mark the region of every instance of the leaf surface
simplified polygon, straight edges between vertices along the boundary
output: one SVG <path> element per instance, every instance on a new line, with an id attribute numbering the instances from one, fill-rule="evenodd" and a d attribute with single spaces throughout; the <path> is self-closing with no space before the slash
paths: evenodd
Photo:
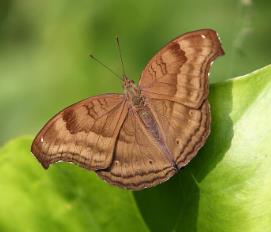
<path id="1" fill-rule="evenodd" d="M 53 166 L 45 172 L 29 151 L 32 137 L 23 137 L 10 141 L 0 151 L 0 231 L 156 231 L 205 232 L 209 231 L 232 232 L 238 231 L 259 232 L 271 230 L 271 103 L 271 65 L 250 74 L 224 82 L 211 85 L 209 98 L 212 112 L 212 131 L 207 143 L 192 162 L 169 181 L 154 188 L 135 193 L 110 186 L 102 181 L 93 173 L 88 172 L 73 165 L 61 163 Z"/>

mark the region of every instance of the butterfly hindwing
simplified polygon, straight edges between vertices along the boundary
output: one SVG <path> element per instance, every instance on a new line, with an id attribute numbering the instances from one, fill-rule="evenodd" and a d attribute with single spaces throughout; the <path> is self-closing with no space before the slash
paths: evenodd
<path id="1" fill-rule="evenodd" d="M 180 168 L 184 166 L 197 154 L 198 150 L 202 147 L 206 140 L 209 134 L 210 130 L 210 113 L 208 101 L 206 99 L 199 109 L 193 109 L 179 103 L 171 101 L 166 100 L 148 99 L 148 106 L 152 111 L 158 124 L 159 124 L 160 130 L 164 132 L 164 136 L 166 144 L 170 151 L 172 152 L 176 165 Z"/>
<path id="2" fill-rule="evenodd" d="M 138 190 L 156 185 L 167 180 L 176 173 L 176 169 L 166 157 L 155 140 L 151 136 L 144 126 L 144 125 L 135 113 L 131 109 L 126 117 L 126 118 L 119 133 L 118 142 L 117 140 L 114 156 L 114 160 L 108 169 L 96 171 L 98 175 L 110 183 L 122 187 L 134 190 Z"/>

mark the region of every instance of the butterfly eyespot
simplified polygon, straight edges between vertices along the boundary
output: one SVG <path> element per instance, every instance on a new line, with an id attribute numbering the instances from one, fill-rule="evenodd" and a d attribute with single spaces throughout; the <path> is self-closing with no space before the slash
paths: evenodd
<path id="1" fill-rule="evenodd" d="M 176 144 L 179 144 L 181 142 L 178 140 L 176 140 Z"/>
<path id="2" fill-rule="evenodd" d="M 153 161 L 151 160 L 149 160 L 149 164 L 153 164 Z"/>
<path id="3" fill-rule="evenodd" d="M 193 111 L 191 109 L 189 112 L 190 117 L 191 116 L 193 116 Z"/>
<path id="4" fill-rule="evenodd" d="M 119 161 L 116 160 L 115 163 L 115 165 L 119 165 Z"/>

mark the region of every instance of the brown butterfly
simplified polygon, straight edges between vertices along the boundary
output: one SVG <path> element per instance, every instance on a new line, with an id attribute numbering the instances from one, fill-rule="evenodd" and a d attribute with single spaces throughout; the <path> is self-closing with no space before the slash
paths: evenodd
<path id="1" fill-rule="evenodd" d="M 149 62 L 142 73 L 138 86 L 123 74 L 123 94 L 106 94 L 88 98 L 72 105 L 57 114 L 44 126 L 34 140 L 31 148 L 32 152 L 46 169 L 53 163 L 60 161 L 72 162 L 84 168 L 95 171 L 101 178 L 114 185 L 134 190 L 139 190 L 157 185 L 167 180 L 187 164 L 194 157 L 205 142 L 210 132 L 210 112 L 208 100 L 208 73 L 213 60 L 224 53 L 216 32 L 210 29 L 203 29 L 181 35 L 164 46 Z"/>

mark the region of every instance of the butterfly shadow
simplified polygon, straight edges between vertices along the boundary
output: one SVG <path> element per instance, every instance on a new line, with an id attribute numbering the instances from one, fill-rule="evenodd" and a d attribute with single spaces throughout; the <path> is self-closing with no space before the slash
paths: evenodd
<path id="1" fill-rule="evenodd" d="M 147 225 L 151 231 L 164 231 L 162 232 L 172 231 L 193 232 L 197 230 L 200 194 L 199 184 L 216 166 L 223 158 L 229 148 L 230 148 L 233 135 L 233 123 L 230 117 L 232 109 L 232 84 L 228 82 L 225 84 L 218 84 L 211 86 L 209 99 L 211 107 L 212 120 L 211 127 L 211 133 L 206 143 L 189 165 L 183 169 L 175 176 L 165 183 L 153 188 L 134 193 L 138 206 Z"/>

